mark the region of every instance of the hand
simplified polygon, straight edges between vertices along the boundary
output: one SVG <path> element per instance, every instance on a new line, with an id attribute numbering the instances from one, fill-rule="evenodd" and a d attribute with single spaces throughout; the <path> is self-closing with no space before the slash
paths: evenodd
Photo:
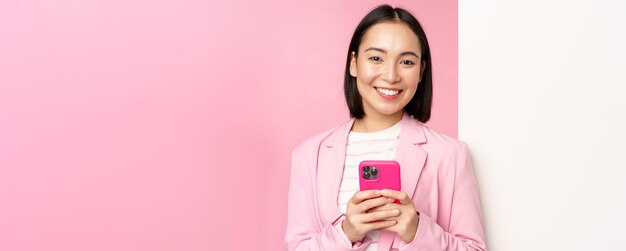
<path id="1" fill-rule="evenodd" d="M 397 224 L 381 229 L 397 233 L 405 243 L 409 243 L 413 241 L 419 224 L 419 217 L 412 201 L 405 192 L 387 189 L 382 189 L 381 193 L 383 197 L 399 200 L 400 204 L 392 203 L 385 204 L 370 210 L 370 212 L 386 212 L 395 209 L 399 210 L 400 214 L 397 216 L 388 218 L 387 220 L 395 220 Z"/>
<path id="2" fill-rule="evenodd" d="M 386 210 L 380 210 L 376 212 L 366 212 L 369 210 L 393 202 L 393 199 L 382 197 L 379 190 L 368 190 L 364 191 L 359 191 L 355 193 L 348 203 L 346 212 L 346 216 L 343 222 L 342 227 L 346 235 L 351 242 L 355 242 L 363 239 L 368 232 L 394 226 L 397 222 L 394 220 L 387 220 L 388 218 L 397 216 L 400 212 L 394 209 Z"/>

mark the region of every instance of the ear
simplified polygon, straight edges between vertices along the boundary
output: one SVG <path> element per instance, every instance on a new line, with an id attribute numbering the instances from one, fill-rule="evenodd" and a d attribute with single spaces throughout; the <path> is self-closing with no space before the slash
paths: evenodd
<path id="1" fill-rule="evenodd" d="M 355 52 L 353 50 L 351 54 L 350 69 L 350 74 L 352 77 L 356 77 L 357 75 L 356 58 Z"/>
<path id="2" fill-rule="evenodd" d="M 423 76 L 426 65 L 426 64 L 425 60 L 422 60 L 420 66 L 421 66 L 420 73 L 420 78 L 418 82 L 419 83 L 421 83 Z"/>

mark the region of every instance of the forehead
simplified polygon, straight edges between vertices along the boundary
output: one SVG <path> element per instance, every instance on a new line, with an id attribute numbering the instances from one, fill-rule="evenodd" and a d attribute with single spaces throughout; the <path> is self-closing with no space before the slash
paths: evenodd
<path id="1" fill-rule="evenodd" d="M 365 32 L 358 50 L 362 52 L 362 51 L 370 47 L 374 47 L 384 49 L 391 53 L 395 52 L 400 53 L 406 51 L 413 51 L 421 54 L 420 43 L 417 36 L 406 23 L 400 22 L 383 22 L 372 26 Z"/>

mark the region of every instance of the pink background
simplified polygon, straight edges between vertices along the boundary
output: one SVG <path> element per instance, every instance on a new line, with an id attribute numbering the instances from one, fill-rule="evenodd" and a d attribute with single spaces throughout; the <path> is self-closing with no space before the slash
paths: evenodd
<path id="1" fill-rule="evenodd" d="M 283 248 L 290 155 L 291 149 L 306 137 L 349 119 L 342 95 L 342 75 L 349 39 L 359 20 L 381 1 L 309 1 L 305 3 L 290 1 L 233 1 L 211 2 L 190 0 L 172 1 L 86 1 L 72 0 L 44 1 L 0 1 L 0 250 L 279 250 Z M 449 135 L 457 136 L 457 1 L 392 1 L 388 3 L 412 10 L 424 25 L 430 40 L 434 59 L 435 103 L 430 125 Z"/>

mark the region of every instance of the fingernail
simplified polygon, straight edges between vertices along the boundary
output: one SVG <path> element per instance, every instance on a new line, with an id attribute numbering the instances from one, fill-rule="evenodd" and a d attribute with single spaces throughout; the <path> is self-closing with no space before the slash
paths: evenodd
<path id="1" fill-rule="evenodd" d="M 382 193 L 378 190 L 376 190 L 375 193 L 376 195 L 380 195 Z"/>
<path id="2" fill-rule="evenodd" d="M 392 214 L 396 215 L 397 213 L 398 215 L 399 211 L 400 210 L 396 209 L 392 211 Z"/>
<path id="3" fill-rule="evenodd" d="M 389 198 L 386 200 L 390 203 L 394 201 L 394 199 L 390 198 Z"/>

